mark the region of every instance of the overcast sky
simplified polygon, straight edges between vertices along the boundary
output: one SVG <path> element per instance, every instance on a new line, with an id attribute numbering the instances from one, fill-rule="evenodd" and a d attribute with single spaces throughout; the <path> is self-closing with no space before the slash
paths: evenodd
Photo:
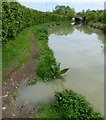
<path id="1" fill-rule="evenodd" d="M 89 0 L 89 2 L 84 0 L 63 0 L 64 1 L 66 2 L 62 2 L 62 0 L 39 0 L 38 1 L 36 0 L 16 0 L 19 2 L 23 5 L 27 7 L 42 11 L 51 11 L 56 8 L 54 7 L 57 5 L 66 5 L 70 6 L 70 7 L 75 9 L 76 12 L 82 11 L 83 9 L 85 10 L 89 9 L 92 10 L 96 10 L 98 9 L 101 10 L 99 9 L 103 10 L 104 8 L 104 1 L 102 0 Z M 70 1 L 72 2 L 69 2 Z M 81 2 L 78 2 L 79 1 Z"/>

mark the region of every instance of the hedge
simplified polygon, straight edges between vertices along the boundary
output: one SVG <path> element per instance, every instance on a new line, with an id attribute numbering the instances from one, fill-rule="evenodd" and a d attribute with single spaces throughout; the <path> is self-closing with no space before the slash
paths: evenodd
<path id="1" fill-rule="evenodd" d="M 28 8 L 24 6 L 17 2 L 2 2 L 2 43 L 4 44 L 8 41 L 13 38 L 21 31 L 30 26 L 35 25 L 36 25 L 52 21 L 61 21 L 65 20 L 65 17 L 63 16 L 57 15 L 50 12 L 43 12 Z"/>

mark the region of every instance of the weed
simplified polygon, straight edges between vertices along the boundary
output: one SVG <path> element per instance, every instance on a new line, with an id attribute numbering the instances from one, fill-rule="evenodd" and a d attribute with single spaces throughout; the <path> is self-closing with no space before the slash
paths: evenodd
<path id="1" fill-rule="evenodd" d="M 29 85 L 33 85 L 37 83 L 37 82 L 38 81 L 34 80 L 30 82 L 29 81 Z"/>
<path id="2" fill-rule="evenodd" d="M 15 101 L 17 97 L 17 96 L 16 92 L 14 92 L 12 93 L 12 97 Z"/>
<path id="3" fill-rule="evenodd" d="M 35 78 L 27 84 L 32 85 L 36 84 L 39 79 L 38 75 L 37 77 L 36 75 Z"/>

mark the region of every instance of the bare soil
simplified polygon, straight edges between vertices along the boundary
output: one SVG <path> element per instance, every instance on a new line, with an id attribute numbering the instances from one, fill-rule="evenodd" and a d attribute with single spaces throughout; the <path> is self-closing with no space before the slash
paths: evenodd
<path id="1" fill-rule="evenodd" d="M 35 106 L 30 104 L 26 104 L 19 106 L 17 103 L 16 99 L 18 92 L 19 88 L 24 85 L 29 85 L 27 84 L 35 78 L 36 65 L 35 67 L 37 59 L 37 54 L 36 43 L 34 33 L 31 35 L 32 44 L 31 57 L 31 58 L 18 69 L 9 75 L 9 77 L 4 79 L 3 82 L 4 80 L 2 87 L 2 118 L 27 118 L 39 112 L 39 108 L 36 104 Z M 10 70 L 12 69 L 10 66 L 8 69 L 10 68 Z M 7 69 L 6 70 L 7 72 Z"/>

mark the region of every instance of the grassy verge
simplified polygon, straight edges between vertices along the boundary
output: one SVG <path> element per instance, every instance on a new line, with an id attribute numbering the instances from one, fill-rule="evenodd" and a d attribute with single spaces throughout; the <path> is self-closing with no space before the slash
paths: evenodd
<path id="1" fill-rule="evenodd" d="M 6 45 L 2 47 L 2 58 L 3 60 L 2 65 L 2 69 L 4 70 L 8 68 L 9 67 L 11 68 L 12 67 L 8 73 L 4 74 L 3 73 L 3 78 L 9 77 L 7 76 L 12 73 L 14 70 L 18 68 L 30 58 L 31 46 L 33 45 L 31 45 L 32 43 L 31 38 L 30 40 L 32 32 L 36 32 L 39 28 L 44 27 L 46 28 L 44 29 L 50 28 L 48 27 L 53 26 L 57 24 L 58 25 L 62 23 L 60 22 L 56 23 L 52 22 L 53 23 L 47 23 L 34 26 L 26 29 L 19 34 L 16 38 L 11 40 L 6 44 L 4 44 Z M 43 34 L 44 36 L 42 37 L 48 37 L 48 35 L 45 35 L 46 34 L 42 32 L 41 34 Z M 40 34 L 39 35 L 37 33 L 36 37 L 39 36 L 39 38 L 43 35 L 40 36 Z M 41 49 L 41 46 L 40 48 L 41 42 L 40 44 L 39 46 L 38 44 L 39 48 L 37 49 Z M 47 41 L 47 38 L 43 38 L 44 40 L 46 39 Z M 46 45 L 45 49 L 46 47 L 48 50 L 46 43 L 45 45 Z M 51 52 L 51 50 L 48 51 Z M 44 43 L 46 42 L 42 42 L 43 43 Z"/>
<path id="2" fill-rule="evenodd" d="M 37 71 L 36 72 L 37 76 L 44 80 L 44 81 L 48 81 L 53 79 L 61 77 L 61 74 L 65 74 L 63 73 L 67 72 L 68 68 L 61 70 L 60 67 L 60 63 L 57 63 L 52 50 L 48 47 L 48 30 L 49 26 L 48 28 L 47 24 L 44 26 L 42 26 L 36 29 L 36 36 L 38 51 L 39 54 L 38 55 Z"/>
<path id="3" fill-rule="evenodd" d="M 60 63 L 57 63 L 52 50 L 48 47 L 48 35 L 49 37 L 48 30 L 49 28 L 55 26 L 55 25 L 59 25 L 63 23 L 64 22 L 60 22 L 54 23 L 56 22 L 50 22 L 52 23 L 47 23 L 39 25 L 35 27 L 35 34 L 37 46 L 37 52 L 38 56 L 37 61 L 38 61 L 36 67 L 36 76 L 37 74 L 36 78 L 33 81 L 29 82 L 29 86 L 30 85 L 36 84 L 37 80 L 39 80 L 39 79 L 44 81 L 48 81 L 59 77 L 63 77 L 60 75 L 63 74 L 68 70 L 68 68 L 61 70 L 60 67 Z"/>
<path id="4" fill-rule="evenodd" d="M 30 38 L 31 37 L 31 33 L 34 31 L 35 27 L 34 25 L 33 27 L 31 27 L 25 30 L 14 39 L 13 39 L 6 44 L 6 45 L 2 47 L 2 57 L 3 61 L 2 64 L 3 70 L 7 68 L 8 68 L 8 67 L 13 65 L 14 70 L 19 67 L 30 58 L 31 45 L 32 47 L 32 42 Z M 7 77 L 12 71 L 13 73 L 13 68 L 11 72 L 10 70 L 8 74 L 7 72 L 4 76 L 3 74 L 3 77 Z"/>
<path id="5" fill-rule="evenodd" d="M 70 119 L 87 120 L 96 119 L 100 120 L 103 119 L 103 115 L 102 117 L 101 113 L 95 112 L 92 105 L 81 95 L 71 90 L 65 90 L 61 92 L 57 92 L 55 93 L 56 101 L 52 104 L 42 104 L 40 105 L 42 112 L 38 114 L 35 116 L 33 117 L 36 118 L 65 118 Z"/>

